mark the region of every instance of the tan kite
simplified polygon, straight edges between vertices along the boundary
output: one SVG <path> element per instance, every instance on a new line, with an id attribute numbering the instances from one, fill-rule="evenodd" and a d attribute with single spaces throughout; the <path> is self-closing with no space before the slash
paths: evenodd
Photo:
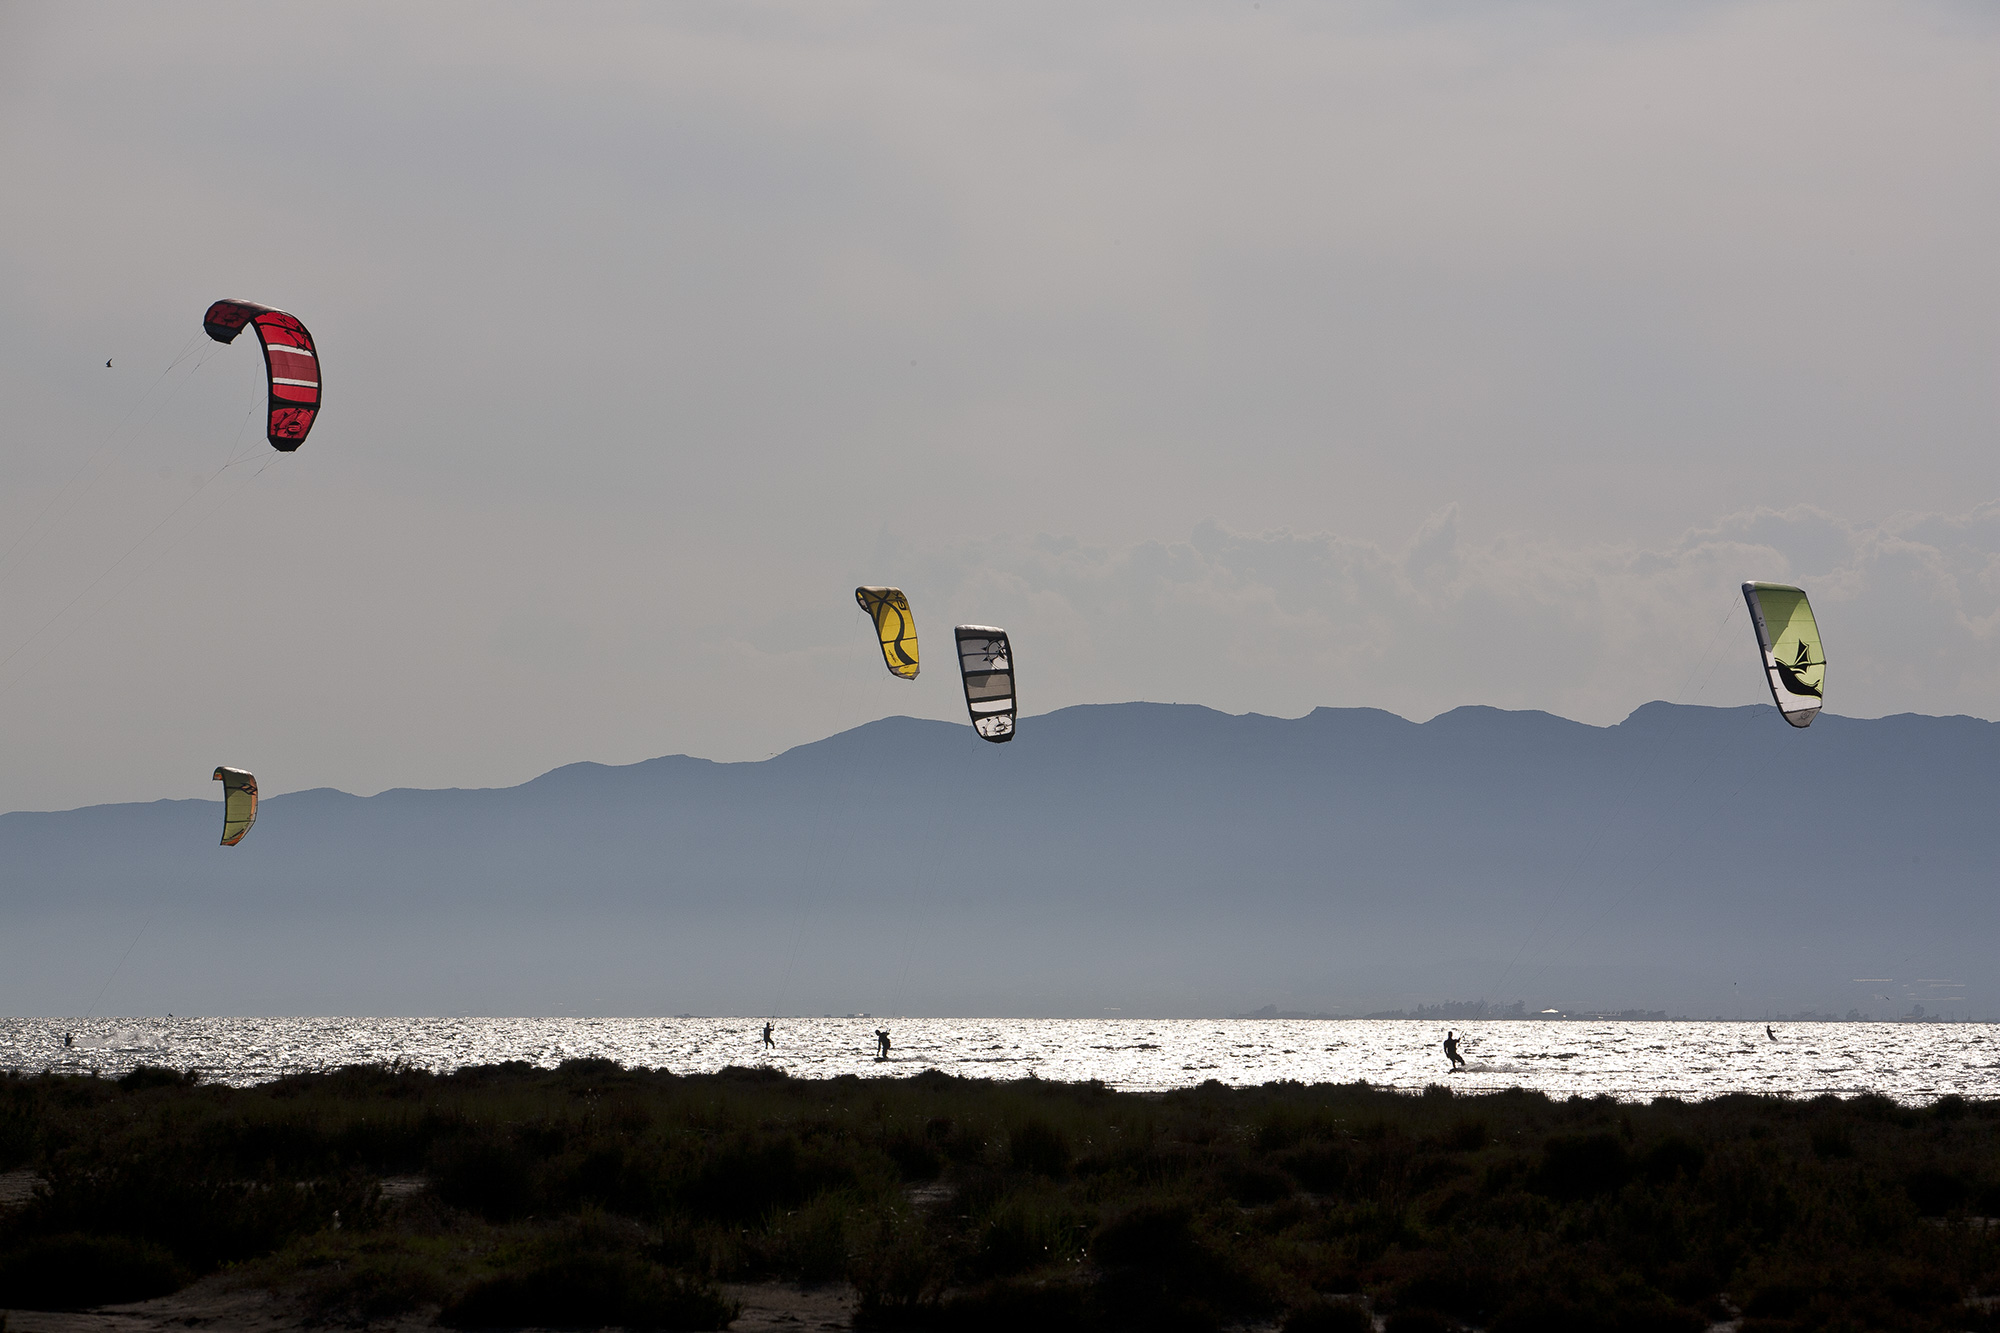
<path id="1" fill-rule="evenodd" d="M 240 842 L 255 823 L 258 797 L 258 788 L 254 776 L 246 770 L 224 766 L 216 768 L 213 777 L 224 784 L 224 827 L 221 846 L 235 846 Z"/>

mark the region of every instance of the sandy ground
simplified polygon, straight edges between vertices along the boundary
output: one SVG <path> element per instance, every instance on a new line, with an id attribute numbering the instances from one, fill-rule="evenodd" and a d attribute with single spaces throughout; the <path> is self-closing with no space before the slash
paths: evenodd
<path id="1" fill-rule="evenodd" d="M 169 1297 L 81 1312 L 6 1311 L 8 1333 L 178 1333 L 193 1329 L 224 1333 L 275 1333 L 279 1330 L 318 1328 L 294 1304 L 263 1289 L 233 1284 L 222 1274 L 198 1282 Z M 767 1330 L 801 1333 L 850 1329 L 854 1300 L 850 1288 L 828 1287 L 803 1290 L 784 1284 L 725 1284 L 725 1292 L 742 1303 L 742 1313 L 730 1327 L 736 1333 L 762 1333 Z M 436 1329 L 427 1313 L 369 1325 L 371 1333 L 414 1333 Z"/>

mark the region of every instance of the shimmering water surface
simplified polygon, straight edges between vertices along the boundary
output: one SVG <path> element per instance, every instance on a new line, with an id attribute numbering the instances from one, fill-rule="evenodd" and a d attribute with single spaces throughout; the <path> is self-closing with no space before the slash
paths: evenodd
<path id="1" fill-rule="evenodd" d="M 1439 1047 L 1447 1026 L 1413 1021 L 880 1019 L 858 1018 L 778 1019 L 775 1050 L 761 1048 L 761 1019 L 335 1018 L 0 1019 L 0 1067 L 34 1072 L 53 1067 L 93 1068 L 114 1076 L 142 1063 L 198 1068 L 213 1080 L 238 1085 L 352 1063 L 395 1061 L 437 1071 L 516 1059 L 547 1067 L 585 1056 L 680 1072 L 709 1072 L 731 1065 L 768 1065 L 801 1077 L 895 1077 L 932 1069 L 972 1077 L 1099 1080 L 1118 1089 L 1158 1091 L 1216 1080 L 1235 1086 L 1281 1080 L 1367 1083 L 1412 1090 L 1447 1079 L 1461 1092 L 1520 1087 L 1556 1094 L 1707 1097 L 1736 1091 L 1795 1095 L 1879 1093 L 1911 1103 L 1946 1095 L 2000 1097 L 2000 1024 L 1819 1023 L 1780 1026 L 1773 1042 L 1761 1023 L 1514 1021 L 1460 1027 L 1470 1068 L 1450 1076 Z M 891 1033 L 892 1059 L 874 1059 L 875 1028 Z"/>

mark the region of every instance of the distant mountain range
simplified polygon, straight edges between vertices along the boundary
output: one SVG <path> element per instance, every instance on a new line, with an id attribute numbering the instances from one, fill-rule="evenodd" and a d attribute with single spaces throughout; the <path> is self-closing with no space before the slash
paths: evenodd
<path id="1" fill-rule="evenodd" d="M 1420 725 L 1374 709 L 1322 709 L 1292 720 L 1132 702 L 1027 717 L 1010 745 L 983 744 L 963 725 L 891 717 L 751 764 L 673 756 L 622 767 L 575 763 L 512 789 L 389 791 L 367 799 L 322 789 L 269 798 L 242 846 L 219 848 L 220 801 L 170 801 L 0 816 L 0 1013 L 471 1014 L 812 1013 L 1193 1016 L 1256 1010 L 1364 1015 L 1463 1000 L 1505 1007 L 1759 1018 L 1801 1012 L 1998 1017 L 2000 727 L 1968 717 L 1821 718 L 1798 732 L 1770 710 L 1643 706 L 1617 727 L 1596 728 L 1541 713 L 1463 707 Z"/>

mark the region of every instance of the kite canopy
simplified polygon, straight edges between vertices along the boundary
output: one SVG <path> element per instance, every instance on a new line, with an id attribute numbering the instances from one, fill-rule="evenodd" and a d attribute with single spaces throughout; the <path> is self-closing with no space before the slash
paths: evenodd
<path id="1" fill-rule="evenodd" d="M 314 422 L 321 403 L 320 371 L 313 340 L 303 324 L 289 313 L 252 302 L 222 299 L 210 306 L 203 320 L 204 331 L 217 342 L 229 345 L 247 324 L 255 327 L 264 351 L 269 387 L 267 438 L 275 450 L 293 452 L 303 443 Z"/>
<path id="2" fill-rule="evenodd" d="M 913 616 L 908 600 L 899 588 L 864 585 L 855 589 L 857 604 L 873 619 L 887 669 L 898 678 L 912 681 L 919 673 L 919 650 Z"/>
<path id="3" fill-rule="evenodd" d="M 1808 727 L 1822 706 L 1825 675 L 1825 656 L 1819 633 L 1806 593 L 1797 587 L 1750 581 L 1741 586 L 1755 626 L 1769 684 L 1775 702 L 1787 722 L 1798 728 Z"/>
<path id="4" fill-rule="evenodd" d="M 216 768 L 213 777 L 224 784 L 225 809 L 224 814 L 224 827 L 221 846 L 236 846 L 255 823 L 258 792 L 255 776 L 245 770 L 223 766 Z"/>
<path id="5" fill-rule="evenodd" d="M 1015 695 L 1011 648 L 1007 631 L 995 627 L 964 625 L 956 627 L 955 635 L 967 705 L 975 729 L 982 738 L 995 743 L 1011 741 L 1015 728 Z"/>

